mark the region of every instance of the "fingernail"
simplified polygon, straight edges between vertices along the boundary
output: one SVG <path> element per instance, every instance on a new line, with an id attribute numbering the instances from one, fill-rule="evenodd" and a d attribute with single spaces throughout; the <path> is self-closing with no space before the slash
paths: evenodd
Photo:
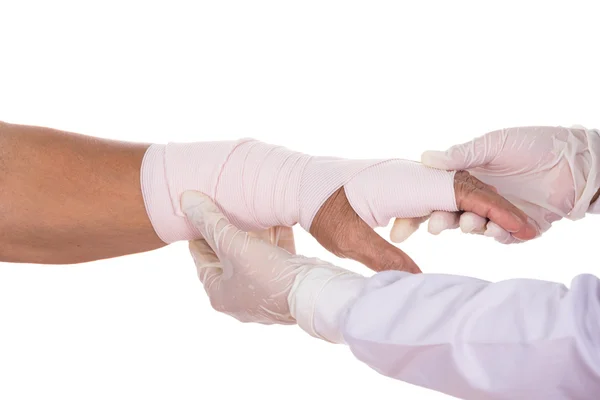
<path id="1" fill-rule="evenodd" d="M 187 210 L 193 209 L 199 206 L 205 202 L 209 198 L 201 192 L 195 191 L 187 191 L 182 194 L 181 199 L 181 207 L 184 212 Z"/>

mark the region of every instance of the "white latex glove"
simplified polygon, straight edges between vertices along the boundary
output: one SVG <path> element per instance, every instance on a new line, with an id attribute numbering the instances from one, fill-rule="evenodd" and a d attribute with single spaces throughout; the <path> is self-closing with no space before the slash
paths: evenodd
<path id="1" fill-rule="evenodd" d="M 292 324 L 296 322 L 290 311 L 288 298 L 298 277 L 316 267 L 325 268 L 339 274 L 349 273 L 323 261 L 294 255 L 294 243 L 292 229 L 288 227 L 276 227 L 257 234 L 246 233 L 232 225 L 209 198 L 199 192 L 188 191 L 182 195 L 182 210 L 205 239 L 190 241 L 190 250 L 195 262 L 199 276 L 214 309 L 232 316 L 242 322 L 253 322 L 265 324 Z"/>
<path id="2" fill-rule="evenodd" d="M 552 223 L 562 218 L 579 219 L 585 215 L 596 192 L 600 186 L 600 176 L 598 172 L 598 156 L 600 152 L 600 137 L 598 131 L 588 130 L 582 127 L 573 128 L 553 127 L 522 127 L 495 131 L 466 143 L 454 146 L 444 152 L 428 151 L 422 154 L 422 163 L 431 167 L 448 170 L 466 170 L 482 181 L 496 188 L 499 193 L 527 214 L 538 228 L 538 236 L 550 228 Z M 460 227 L 463 232 L 482 234 L 493 237 L 499 242 L 507 244 L 521 242 L 493 222 L 469 212 L 462 213 L 434 212 L 429 219 L 429 233 L 438 234 L 444 230 Z M 396 219 L 391 234 L 392 241 L 401 242 L 413 233 L 425 219 Z"/>

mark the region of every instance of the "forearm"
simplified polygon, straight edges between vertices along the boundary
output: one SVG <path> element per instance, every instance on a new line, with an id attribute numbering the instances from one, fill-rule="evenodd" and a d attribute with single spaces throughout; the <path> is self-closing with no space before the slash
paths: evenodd
<path id="1" fill-rule="evenodd" d="M 0 205 L 2 212 L 0 220 L 0 261 L 62 264 L 77 263 L 107 258 L 156 249 L 165 245 L 157 236 L 146 213 L 140 185 L 140 166 L 148 145 L 105 140 L 46 128 L 0 123 L 0 175 L 2 190 L 0 194 Z"/>

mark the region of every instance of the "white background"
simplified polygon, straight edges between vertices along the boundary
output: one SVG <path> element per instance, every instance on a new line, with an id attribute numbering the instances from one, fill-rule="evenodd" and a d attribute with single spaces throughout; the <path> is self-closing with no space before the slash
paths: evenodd
<path id="1" fill-rule="evenodd" d="M 526 125 L 581 125 L 600 128 L 600 32 L 594 2 L 509 2 L 287 1 L 37 2 L 0 0 L 0 120 L 46 126 L 115 139 L 145 142 L 224 140 L 250 136 L 312 154 L 362 158 L 402 157 L 416 160 L 424 149 L 442 149 L 497 128 Z M 385 378 L 356 361 L 347 349 L 311 338 L 296 327 L 244 325 L 211 309 L 183 242 L 158 251 L 75 266 L 0 265 L 0 399 L 309 399 L 313 398 L 448 399 L 442 395 Z M 526 276 L 568 283 L 577 273 L 596 272 L 599 218 L 592 216 L 576 223 L 561 221 L 540 240 L 507 248 L 488 239 L 453 232 L 434 237 L 421 230 L 403 246 L 425 271 L 461 274 L 492 280 Z M 367 268 L 328 254 L 300 229 L 296 230 L 298 251 L 368 274 Z"/>

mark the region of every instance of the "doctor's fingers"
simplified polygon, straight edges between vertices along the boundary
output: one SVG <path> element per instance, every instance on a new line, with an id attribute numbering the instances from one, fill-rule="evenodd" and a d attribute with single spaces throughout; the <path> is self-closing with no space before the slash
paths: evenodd
<path id="1" fill-rule="evenodd" d="M 220 261 L 212 249 L 204 239 L 199 239 L 189 242 L 189 249 L 196 266 L 198 276 L 200 280 L 205 286 L 205 288 L 213 285 L 218 278 L 219 280 L 223 272 L 223 267 Z"/>
<path id="2" fill-rule="evenodd" d="M 436 236 L 445 230 L 451 229 L 455 229 L 459 227 L 459 220 L 461 213 L 458 212 L 434 211 L 430 216 L 418 218 L 396 218 L 390 233 L 390 240 L 395 243 L 400 243 L 406 240 L 417 230 L 422 223 L 429 219 L 428 226 L 428 232 Z"/>
<path id="3" fill-rule="evenodd" d="M 447 229 L 453 229 L 459 227 L 463 233 L 484 235 L 493 238 L 500 243 L 507 244 L 521 243 L 524 241 L 514 237 L 510 232 L 505 230 L 497 224 L 476 214 L 469 212 L 465 212 L 461 214 L 457 213 L 436 212 L 430 219 L 429 230 L 432 234 L 438 227 L 440 232 Z M 447 222 L 452 219 L 452 223 Z M 432 227 L 433 223 L 437 227 Z"/>
<path id="4" fill-rule="evenodd" d="M 390 240 L 395 243 L 400 243 L 404 241 L 410 237 L 413 233 L 417 231 L 421 224 L 427 220 L 429 216 L 413 218 L 395 218 L 392 228 L 390 232 Z"/>
<path id="5" fill-rule="evenodd" d="M 285 250 L 291 254 L 296 254 L 295 247 L 295 241 L 292 227 L 280 226 L 276 226 L 263 231 L 255 232 L 249 232 L 249 235 L 281 248 Z"/>
<path id="6" fill-rule="evenodd" d="M 182 210 L 190 221 L 200 233 L 217 256 L 221 258 L 227 257 L 228 258 L 238 255 L 240 250 L 246 249 L 247 245 L 251 239 L 247 232 L 242 231 L 229 222 L 229 221 L 210 198 L 200 192 L 194 191 L 185 191 L 181 198 Z"/>

